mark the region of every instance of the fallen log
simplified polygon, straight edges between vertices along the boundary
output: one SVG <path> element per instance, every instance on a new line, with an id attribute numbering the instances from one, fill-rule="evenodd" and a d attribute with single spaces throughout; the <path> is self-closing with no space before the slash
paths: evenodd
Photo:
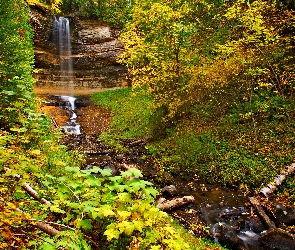
<path id="1" fill-rule="evenodd" d="M 263 223 L 267 229 L 275 228 L 276 227 L 273 221 L 271 221 L 269 217 L 266 214 L 259 201 L 254 197 L 250 197 L 249 199 L 251 203 L 258 213 Z"/>
<path id="2" fill-rule="evenodd" d="M 145 142 L 144 140 L 140 139 L 129 143 L 129 146 L 133 147 L 131 146 L 136 146 Z"/>
<path id="3" fill-rule="evenodd" d="M 44 232 L 51 236 L 56 236 L 59 232 L 60 234 L 60 231 L 52 227 L 44 222 L 38 221 L 34 219 L 32 223 L 34 225 L 39 229 Z M 23 214 L 27 214 L 25 212 L 17 208 L 15 209 L 18 213 L 19 212 Z"/>
<path id="4" fill-rule="evenodd" d="M 160 198 L 156 203 L 157 207 L 162 210 L 165 211 L 175 208 L 180 207 L 184 205 L 186 205 L 190 203 L 194 202 L 194 199 L 195 200 L 193 196 L 186 196 L 179 198 L 175 198 L 171 200 L 168 200 L 164 198 Z"/>
<path id="5" fill-rule="evenodd" d="M 52 205 L 49 201 L 44 198 L 40 198 L 37 192 L 38 191 L 35 191 L 28 183 L 25 183 L 21 184 L 21 186 L 30 196 L 39 201 L 43 204 L 50 205 L 48 206 Z M 21 180 L 21 176 L 20 175 L 16 175 L 15 177 L 18 181 Z M 6 172 L 10 170 L 9 168 L 5 167 L 4 166 L 4 171 Z"/>
<path id="6" fill-rule="evenodd" d="M 21 185 L 22 187 L 30 196 L 39 201 L 43 204 L 45 204 L 49 206 L 52 205 L 49 201 L 44 198 L 40 198 L 38 195 L 38 193 L 27 183 L 25 183 Z"/>
<path id="7" fill-rule="evenodd" d="M 263 194 L 266 198 L 267 197 L 273 193 L 282 183 L 286 178 L 289 175 L 295 172 L 295 163 L 290 164 L 292 165 L 286 167 L 286 169 L 281 171 L 280 175 L 279 175 L 275 178 L 273 182 L 268 184 L 259 191 L 259 193 Z"/>
<path id="8" fill-rule="evenodd" d="M 124 164 L 120 164 L 119 166 L 127 170 L 131 170 L 129 169 L 134 168 L 138 169 L 138 166 L 135 164 L 128 164 L 122 163 Z"/>
<path id="9" fill-rule="evenodd" d="M 45 223 L 41 222 L 38 222 L 35 224 L 37 228 L 38 228 L 42 231 L 46 233 L 51 236 L 56 236 L 59 232 L 60 234 L 60 231 L 56 229 Z"/>
<path id="10" fill-rule="evenodd" d="M 48 200 L 39 197 L 38 194 L 28 183 L 25 183 L 20 186 L 27 192 L 27 193 L 35 199 L 39 201 L 43 204 L 50 206 L 52 205 Z M 36 220 L 33 224 L 42 231 L 50 235 L 50 236 L 54 236 L 58 234 L 60 231 L 43 222 L 37 221 Z M 23 211 L 17 208 L 16 207 L 16 211 L 25 214 Z M 15 175 L 16 178 L 18 181 L 22 178 L 18 175 Z M 9 168 L 5 167 L 4 170 L 6 172 L 10 170 Z"/>

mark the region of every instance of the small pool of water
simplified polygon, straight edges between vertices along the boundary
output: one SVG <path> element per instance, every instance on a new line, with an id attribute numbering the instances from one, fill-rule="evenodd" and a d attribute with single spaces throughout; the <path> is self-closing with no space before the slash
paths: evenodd
<path id="1" fill-rule="evenodd" d="M 33 92 L 38 95 L 60 95 L 77 96 L 81 96 L 95 94 L 93 93 L 100 92 L 109 90 L 113 90 L 121 88 L 122 87 L 106 88 L 101 88 L 103 87 L 97 88 L 82 87 L 76 88 L 68 88 L 60 86 L 40 87 L 35 86 Z"/>

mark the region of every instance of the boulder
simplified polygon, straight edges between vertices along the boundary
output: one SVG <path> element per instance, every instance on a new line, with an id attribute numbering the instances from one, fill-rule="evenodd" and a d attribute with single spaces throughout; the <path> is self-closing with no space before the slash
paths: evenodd
<path id="1" fill-rule="evenodd" d="M 172 197 L 177 195 L 178 193 L 176 188 L 175 185 L 168 185 L 170 186 L 165 186 L 162 190 L 162 194 L 167 197 Z"/>
<path id="2" fill-rule="evenodd" d="M 274 213 L 275 218 L 278 225 L 283 224 L 290 226 L 295 225 L 295 210 L 294 208 L 286 207 L 282 205 L 278 204 L 276 207 L 276 208 L 273 213 Z"/>
<path id="3" fill-rule="evenodd" d="M 236 229 L 231 227 L 228 225 L 220 222 L 215 224 L 210 228 L 210 231 L 213 236 L 220 244 L 225 245 L 231 249 L 235 249 L 240 250 L 245 249 L 243 240 L 238 237 L 236 233 Z"/>
<path id="4" fill-rule="evenodd" d="M 259 241 L 262 246 L 264 249 L 273 250 L 288 250 L 295 249 L 295 240 L 293 236 L 289 233 L 281 229 L 277 228 L 272 228 L 267 231 L 260 236 Z"/>

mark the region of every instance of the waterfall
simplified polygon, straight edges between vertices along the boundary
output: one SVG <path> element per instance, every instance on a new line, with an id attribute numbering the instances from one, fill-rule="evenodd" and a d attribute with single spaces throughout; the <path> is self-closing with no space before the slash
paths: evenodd
<path id="1" fill-rule="evenodd" d="M 59 53 L 60 67 L 60 71 L 59 75 L 63 86 L 63 92 L 67 91 L 68 95 L 66 96 L 60 96 L 63 103 L 62 107 L 66 109 L 69 115 L 69 119 L 66 123 L 65 127 L 65 131 L 72 134 L 79 135 L 80 133 L 80 126 L 77 122 L 77 116 L 75 112 L 75 104 L 76 98 L 72 96 L 74 95 L 73 74 L 73 63 L 71 51 L 70 27 L 68 18 L 60 17 L 54 17 L 53 30 L 53 40 L 57 48 Z"/>
<path id="2" fill-rule="evenodd" d="M 63 103 L 63 108 L 64 108 L 68 111 L 69 115 L 69 119 L 66 123 L 65 127 L 65 131 L 72 134 L 77 135 L 81 134 L 80 127 L 80 126 L 77 122 L 77 116 L 75 112 L 76 106 L 75 108 L 75 104 L 76 98 L 71 96 L 60 96 L 61 100 L 65 103 Z"/>
<path id="3" fill-rule="evenodd" d="M 71 51 L 71 50 L 70 27 L 68 18 L 60 17 L 54 17 L 53 32 L 53 40 L 59 52 L 60 66 L 60 76 L 63 83 L 63 88 L 67 90 L 69 94 L 69 95 L 73 96 L 74 92 L 73 77 L 73 63 Z"/>

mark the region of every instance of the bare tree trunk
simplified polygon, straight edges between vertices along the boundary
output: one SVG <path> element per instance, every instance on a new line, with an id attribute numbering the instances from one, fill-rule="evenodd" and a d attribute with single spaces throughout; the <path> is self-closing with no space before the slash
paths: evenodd
<path id="1" fill-rule="evenodd" d="M 50 235 L 50 236 L 54 236 L 58 234 L 60 231 L 43 222 L 39 221 L 33 221 L 32 225 L 33 224 L 34 225 L 42 231 Z M 15 210 L 20 213 L 25 214 L 25 212 L 17 208 Z"/>
<path id="2" fill-rule="evenodd" d="M 23 185 L 22 183 L 22 188 L 31 196 L 35 199 L 39 201 L 43 204 L 45 204 L 49 206 L 52 205 L 49 201 L 44 198 L 40 198 L 38 195 L 38 194 L 28 183 L 24 183 Z"/>
<path id="3" fill-rule="evenodd" d="M 263 187 L 259 192 L 263 194 L 266 198 L 267 197 L 273 193 L 282 183 L 286 178 L 289 175 L 293 173 L 294 173 L 295 169 L 295 163 L 292 163 L 292 164 L 286 167 L 286 169 L 281 171 L 280 175 L 279 175 L 274 179 L 273 184 L 270 183 L 265 186 L 267 187 Z"/>
<path id="4" fill-rule="evenodd" d="M 178 207 L 180 207 L 184 205 L 186 205 L 190 203 L 194 202 L 194 199 L 195 200 L 193 196 L 185 196 L 181 198 L 175 198 L 171 200 L 167 200 L 164 198 L 160 198 L 156 203 L 158 208 L 164 211 Z"/>

